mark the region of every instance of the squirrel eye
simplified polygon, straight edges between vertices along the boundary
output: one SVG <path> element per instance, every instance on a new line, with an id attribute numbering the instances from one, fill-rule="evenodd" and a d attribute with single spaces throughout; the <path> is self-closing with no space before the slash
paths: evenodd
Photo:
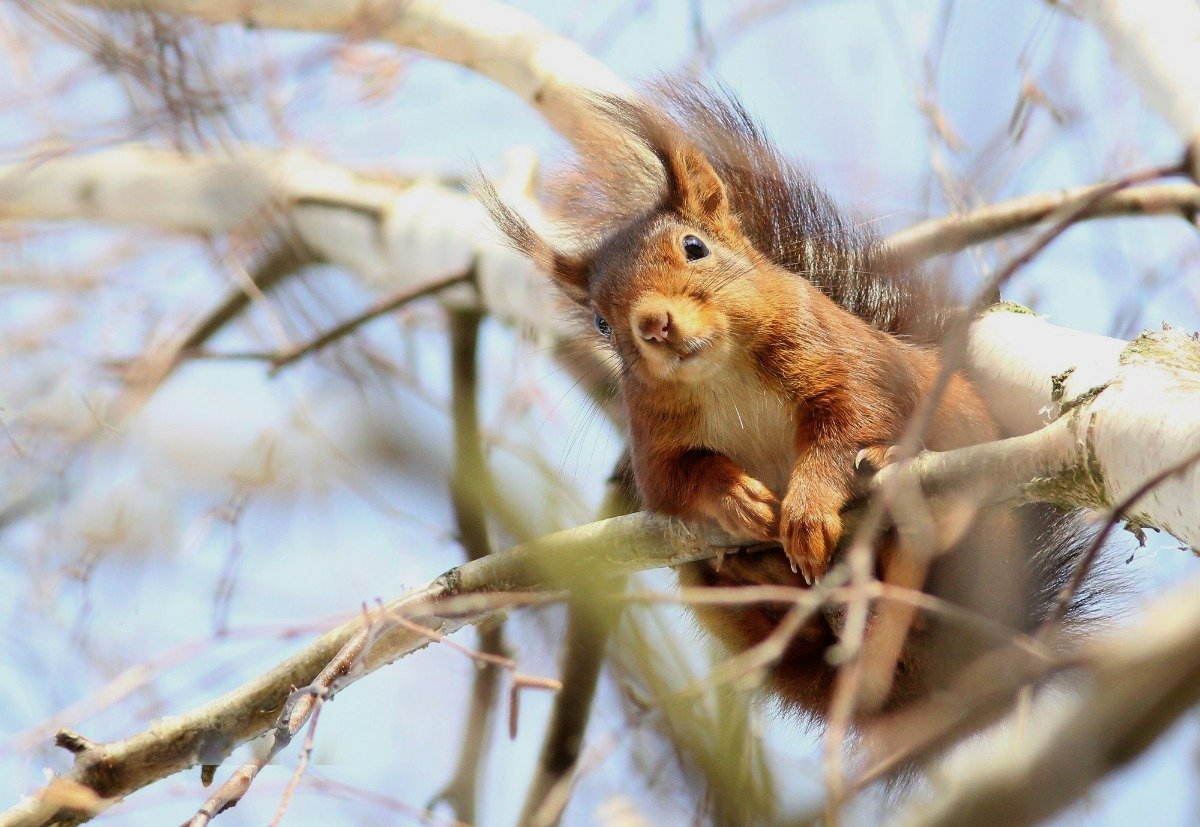
<path id="1" fill-rule="evenodd" d="M 701 239 L 693 235 L 685 235 L 682 240 L 682 246 L 688 261 L 694 261 L 708 256 L 710 251 Z"/>
<path id="2" fill-rule="evenodd" d="M 610 324 L 597 312 L 594 317 L 594 323 L 597 330 L 603 337 L 607 339 L 611 338 L 612 332 Z"/>

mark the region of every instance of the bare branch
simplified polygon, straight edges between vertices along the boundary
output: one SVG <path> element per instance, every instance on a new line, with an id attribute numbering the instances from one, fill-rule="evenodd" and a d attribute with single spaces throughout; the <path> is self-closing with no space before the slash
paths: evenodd
<path id="1" fill-rule="evenodd" d="M 427 296 L 433 295 L 456 285 L 467 283 L 473 279 L 470 272 L 436 280 L 416 287 L 402 290 L 378 300 L 362 312 L 332 327 L 306 343 L 271 358 L 271 372 L 275 373 L 316 351 L 322 349 L 352 333 L 365 324 Z"/>
<path id="2" fill-rule="evenodd" d="M 195 765 L 220 763 L 235 747 L 271 729 L 292 696 L 292 688 L 309 686 L 366 627 L 359 618 L 323 635 L 298 654 L 250 682 L 195 710 L 164 720 L 137 735 L 77 752 L 74 768 L 41 793 L 33 795 L 0 816 L 0 827 L 23 825 L 77 824 L 92 818 L 96 809 L 79 810 L 48 793 L 52 786 L 65 783 L 93 791 L 104 806 L 159 779 Z M 504 602 L 471 614 L 439 615 L 439 600 L 469 593 L 559 589 L 580 579 L 594 585 L 603 576 L 615 577 L 635 571 L 704 559 L 739 545 L 718 532 L 697 533 L 674 519 L 640 514 L 584 525 L 463 565 L 383 607 L 386 614 L 409 618 L 442 635 L 485 618 Z M 375 639 L 355 667 L 355 679 L 429 644 L 429 637 L 396 624 Z"/>
<path id="3" fill-rule="evenodd" d="M 211 23 L 232 23 L 247 26 L 332 33 L 361 38 L 373 37 L 465 66 L 500 83 L 524 99 L 558 129 L 569 136 L 593 122 L 586 104 L 587 93 L 629 94 L 630 89 L 618 76 L 567 38 L 550 31 L 528 15 L 493 0 L 371 0 L 326 0 L 320 4 L 294 2 L 290 0 L 205 0 L 71 0 L 78 5 L 143 12 L 153 11 L 193 16 Z"/>
<path id="4" fill-rule="evenodd" d="M 1038 499 L 1030 489 L 1031 481 L 1060 474 L 1078 468 L 1085 459 L 1075 441 L 1069 418 L 1062 418 L 1032 433 L 945 452 L 925 451 L 910 461 L 891 464 L 880 470 L 870 484 L 875 488 L 890 486 L 900 489 L 916 483 L 924 496 L 935 500 L 943 495 L 959 493 L 967 487 L 981 506 L 1023 499 L 1034 501 Z"/>
<path id="5" fill-rule="evenodd" d="M 551 827 L 559 822 L 569 798 L 602 667 L 617 617 L 614 607 L 593 590 L 583 590 L 569 602 L 566 633 L 561 655 L 563 690 L 556 697 L 534 773 L 525 796 L 520 822 L 535 827 Z M 632 512 L 638 507 L 627 450 L 622 455 L 609 479 L 605 498 L 598 515 L 602 519 Z M 623 591 L 624 582 L 614 585 L 614 591 Z"/>
<path id="6" fill-rule="evenodd" d="M 1036 225 L 1091 198 L 1101 184 L 1020 197 L 967 212 L 925 221 L 895 233 L 884 241 L 888 257 L 902 266 L 910 266 L 935 256 L 953 253 Z M 1194 225 L 1200 212 L 1200 188 L 1190 183 L 1145 185 L 1109 194 L 1093 204 L 1079 216 L 1080 220 L 1139 215 L 1177 215 Z"/>
<path id="7" fill-rule="evenodd" d="M 1107 511 L 1127 498 L 1148 480 L 1200 449 L 1200 413 L 1194 399 L 1200 384 L 1200 340 L 1175 329 L 1143 333 L 1131 343 L 1059 328 L 1028 312 L 1002 307 L 981 317 L 971 329 L 968 359 L 971 375 L 980 377 L 979 387 L 990 407 L 1011 431 L 1023 432 L 1050 414 L 1068 422 L 1076 459 L 1025 489 L 1026 496 L 1070 507 L 1086 506 Z M 1152 526 L 1168 531 L 1193 547 L 1200 547 L 1200 518 L 1195 509 L 1195 492 L 1200 484 L 1200 469 L 1193 465 L 1154 488 L 1128 517 L 1137 526 Z M 1070 449 L 1059 441 L 1056 452 L 1065 459 Z"/>
<path id="8" fill-rule="evenodd" d="M 1079 0 L 1071 5 L 1099 30 L 1107 42 L 1116 62 L 1140 88 L 1147 102 L 1174 127 L 1191 154 L 1191 176 L 1200 181 L 1200 79 L 1200 51 L 1195 47 L 1200 38 L 1200 7 L 1190 0 Z"/>
<path id="9" fill-rule="evenodd" d="M 179 346 L 179 350 L 184 353 L 204 347 L 209 340 L 240 314 L 254 300 L 258 300 L 294 274 L 321 261 L 306 246 L 303 241 L 292 234 L 288 234 L 276 241 L 273 248 L 262 262 L 249 274 L 248 284 L 240 286 L 191 329 Z"/>
<path id="10" fill-rule="evenodd" d="M 270 733 L 269 747 L 257 757 L 241 765 L 205 802 L 189 822 L 189 827 L 205 827 L 215 816 L 236 805 L 246 793 L 263 768 L 289 744 L 294 736 L 304 725 L 337 690 L 339 681 L 347 677 L 360 662 L 376 637 L 375 618 L 369 616 L 364 619 L 364 627 L 352 636 L 335 656 L 308 685 L 291 693 Z"/>
<path id="11" fill-rule="evenodd" d="M 1086 792 L 1097 781 L 1141 755 L 1168 727 L 1200 700 L 1200 605 L 1195 598 L 1196 582 L 1191 582 L 1159 601 L 1136 627 L 1089 647 L 1081 662 L 1090 672 L 1083 698 L 1062 721 L 1039 737 L 1029 739 L 1008 755 L 987 754 L 986 762 L 970 767 L 962 782 L 926 807 L 916 809 L 904 823 L 924 825 L 1013 825 L 1038 823 L 1054 815 Z"/>
<path id="12" fill-rule="evenodd" d="M 357 275 L 367 286 L 387 288 L 402 293 L 474 270 L 483 305 L 500 320 L 556 338 L 566 329 L 551 287 L 526 259 L 499 242 L 493 226 L 475 200 L 455 184 L 370 179 L 299 151 L 273 152 L 238 146 L 229 153 L 187 156 L 131 145 L 77 157 L 42 158 L 35 162 L 0 167 L 0 217 L 12 219 L 88 219 L 203 234 L 230 233 L 256 226 L 261 233 L 279 230 L 302 243 L 306 255 Z M 530 161 L 518 158 L 498 182 L 506 197 L 536 209 L 527 192 Z M 184 344 L 206 338 L 226 317 L 217 313 L 217 321 L 199 326 Z"/>

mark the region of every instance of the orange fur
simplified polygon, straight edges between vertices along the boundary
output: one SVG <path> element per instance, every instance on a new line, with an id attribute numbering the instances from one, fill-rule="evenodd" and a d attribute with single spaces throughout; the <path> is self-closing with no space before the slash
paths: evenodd
<path id="1" fill-rule="evenodd" d="M 786 234 L 801 246 L 794 256 L 833 271 L 799 273 L 763 240 L 771 238 L 772 202 L 754 199 L 783 185 L 760 171 L 785 169 L 773 154 L 753 174 L 735 175 L 730 158 L 751 157 L 721 130 L 721 115 L 714 116 L 706 149 L 658 109 L 606 99 L 598 104 L 598 115 L 620 123 L 657 158 L 659 190 L 640 210 L 626 203 L 610 209 L 608 223 L 595 204 L 621 197 L 616 160 L 587 158 L 582 176 L 594 175 L 562 201 L 579 226 L 577 250 L 557 251 L 489 191 L 483 198 L 500 226 L 582 309 L 607 323 L 612 347 L 620 359 L 634 476 L 643 503 L 651 510 L 692 520 L 711 520 L 739 537 L 780 540 L 784 554 L 767 553 L 683 567 L 680 580 L 695 585 L 783 584 L 800 587 L 825 574 L 842 533 L 841 517 L 855 484 L 855 458 L 863 449 L 878 465 L 885 447 L 894 443 L 939 369 L 938 351 L 915 333 L 917 314 L 895 297 L 896 276 L 864 272 L 871 261 L 835 239 L 788 226 Z M 833 673 L 824 652 L 837 636 L 821 614 L 804 626 L 774 670 L 773 685 L 782 698 L 811 713 L 822 714 L 828 703 Z M 888 710 L 929 690 L 952 666 L 938 651 L 961 653 L 972 646 L 946 645 L 943 631 L 921 619 L 901 646 L 898 672 L 878 704 Z M 929 449 L 946 450 L 997 438 L 998 430 L 970 383 L 955 375 L 924 438 Z M 771 633 L 788 606 L 702 607 L 697 615 L 712 633 L 736 650 L 752 646 Z M 1019 533 L 1006 511 L 987 512 L 947 551 L 960 570 L 1017 547 Z M 819 193 L 789 192 L 792 202 L 827 211 Z M 1003 621 L 1021 621 L 1006 604 L 991 611 Z M 890 533 L 879 554 L 885 563 L 897 544 Z M 952 597 L 972 591 L 953 582 L 941 590 Z M 842 224 L 822 218 L 833 234 Z"/>

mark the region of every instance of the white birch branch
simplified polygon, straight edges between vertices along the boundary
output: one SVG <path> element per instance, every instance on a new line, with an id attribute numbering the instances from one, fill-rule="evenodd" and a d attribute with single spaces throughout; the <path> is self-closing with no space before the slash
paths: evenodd
<path id="1" fill-rule="evenodd" d="M 71 0 L 74 4 L 106 9 L 189 15 L 207 22 L 341 34 L 383 40 L 464 66 L 507 87 L 540 112 L 558 130 L 570 138 L 580 130 L 595 132 L 595 121 L 587 107 L 587 93 L 631 94 L 632 90 L 622 79 L 568 38 L 556 34 L 525 13 L 493 0 Z"/>
<path id="2" fill-rule="evenodd" d="M 461 189 L 426 179 L 403 183 L 369 179 L 300 151 L 272 152 L 240 147 L 231 154 L 185 156 L 133 144 L 80 156 L 49 158 L 0 168 L 0 218 L 48 220 L 87 219 L 202 234 L 217 234 L 284 225 L 321 258 L 358 276 L 369 286 L 393 289 L 422 285 L 475 268 L 488 312 L 521 328 L 547 332 L 562 322 L 548 281 L 505 245 L 477 202 Z M 498 183 L 505 196 L 536 211 L 529 194 L 534 161 L 525 153 L 512 153 L 510 167 Z"/>
<path id="3" fill-rule="evenodd" d="M 503 244 L 475 201 L 459 188 L 431 180 L 402 182 L 364 176 L 299 150 L 276 152 L 241 146 L 228 154 L 182 155 L 142 146 L 129 145 L 78 156 L 52 157 L 0 168 L 0 218 L 38 220 L 87 219 L 202 234 L 222 234 L 282 222 L 321 258 L 358 276 L 368 285 L 393 290 L 424 285 L 463 271 L 474 261 L 488 313 L 522 328 L 551 335 L 563 332 L 556 303 L 545 278 Z M 964 214 L 923 222 L 892 235 L 886 242 L 891 255 L 913 262 L 962 249 L 1032 225 L 1087 197 L 1095 187 L 1080 188 L 1021 197 Z M 1200 188 L 1185 183 L 1129 188 L 1099 202 L 1087 218 L 1174 212 L 1191 217 L 1200 207 Z M 531 195 L 535 161 L 528 152 L 513 150 L 498 187 L 534 221 L 541 214 Z"/>
<path id="4" fill-rule="evenodd" d="M 1026 311 L 1003 306 L 979 319 L 972 328 L 968 352 L 969 369 L 989 405 L 1011 433 L 1024 434 L 1038 428 L 1050 417 L 1063 416 L 1070 424 L 1055 452 L 1077 458 L 1056 479 L 1043 481 L 1042 495 L 1060 502 L 1106 509 L 1124 500 L 1150 478 L 1200 449 L 1200 340 L 1177 330 L 1147 333 L 1130 342 L 1058 327 Z M 1132 517 L 1135 525 L 1158 527 L 1200 550 L 1200 466 L 1199 462 L 1190 469 L 1163 482 L 1140 500 Z"/>
<path id="5" fill-rule="evenodd" d="M 902 265 L 914 265 L 935 256 L 952 253 L 1034 226 L 1055 216 L 1066 214 L 1091 197 L 1102 184 L 1023 196 L 923 222 L 895 233 L 886 240 L 890 258 Z M 1092 219 L 1121 216 L 1177 214 L 1189 222 L 1195 222 L 1200 211 L 1200 187 L 1185 183 L 1148 184 L 1121 190 L 1100 200 L 1080 219 Z"/>
<path id="6" fill-rule="evenodd" d="M 1074 802 L 1103 777 L 1136 759 L 1173 723 L 1200 700 L 1200 604 L 1195 597 L 1197 583 L 1193 580 L 1156 602 L 1137 626 L 1089 645 L 1074 659 L 1087 670 L 1081 698 L 1057 724 L 1026 740 L 1016 750 L 989 750 L 980 760 L 957 776 L 950 789 L 941 789 L 936 800 L 907 814 L 899 823 L 927 827 L 971 824 L 975 827 L 1023 825 L 1043 822 Z"/>
<path id="7" fill-rule="evenodd" d="M 1074 7 L 1102 34 L 1119 66 L 1137 85 L 1148 104 L 1168 121 L 1192 152 L 1193 178 L 1200 169 L 1200 5 L 1193 0 L 1079 0 Z"/>

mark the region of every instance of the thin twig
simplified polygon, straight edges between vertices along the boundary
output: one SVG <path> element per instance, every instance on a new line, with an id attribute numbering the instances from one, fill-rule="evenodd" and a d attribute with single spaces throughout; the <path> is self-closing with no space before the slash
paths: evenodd
<path id="1" fill-rule="evenodd" d="M 295 734 L 303 727 L 320 703 L 329 698 L 336 692 L 338 680 L 349 674 L 364 654 L 373 638 L 372 629 L 373 621 L 369 620 L 360 631 L 348 640 L 338 653 L 308 686 L 293 692 L 281 711 L 270 736 L 270 745 L 261 756 L 243 764 L 204 803 L 188 823 L 188 827 L 205 827 L 215 816 L 236 805 L 246 793 L 263 768 L 290 743 Z"/>
<path id="2" fill-rule="evenodd" d="M 261 301 L 266 293 L 273 290 L 290 277 L 302 270 L 321 262 L 321 258 L 309 248 L 295 232 L 287 232 L 275 242 L 273 247 L 258 265 L 245 278 L 247 284 L 239 286 L 197 324 L 178 346 L 178 355 L 184 355 L 203 349 L 208 341 L 245 310 L 255 300 Z"/>
<path id="3" fill-rule="evenodd" d="M 290 779 L 269 827 L 278 827 L 288 807 L 298 785 L 303 776 L 311 758 L 314 746 L 315 732 L 321 711 L 325 702 L 325 697 L 319 696 L 316 701 L 308 726 L 305 741 L 294 772 Z"/>
<path id="4" fill-rule="evenodd" d="M 420 286 L 399 291 L 374 303 L 364 311 L 336 325 L 308 342 L 285 353 L 272 357 L 271 374 L 276 373 L 300 359 L 352 333 L 360 327 L 375 319 L 394 311 L 416 300 L 439 292 L 455 285 L 470 282 L 474 276 L 468 272 L 429 282 Z"/>
<path id="5" fill-rule="evenodd" d="M 427 638 L 433 642 L 445 645 L 473 659 L 479 667 L 490 666 L 508 671 L 511 676 L 511 681 L 509 697 L 510 705 L 509 728 L 511 737 L 516 737 L 515 733 L 517 722 L 520 690 L 528 688 L 555 691 L 561 690 L 563 686 L 561 681 L 551 678 L 523 674 L 517 671 L 517 662 L 511 658 L 480 650 L 473 650 L 433 630 L 411 621 L 401 616 L 397 616 L 391 619 L 399 625 Z M 426 809 L 433 809 L 434 804 L 442 800 L 451 800 L 444 797 L 434 797 L 434 801 Z"/>
<path id="6" fill-rule="evenodd" d="M 920 590 L 896 586 L 890 583 L 876 582 L 869 587 L 869 597 L 904 603 L 979 633 L 998 642 L 1016 646 L 1039 658 L 1049 657 L 1046 647 L 1029 636 L 982 614 Z M 634 604 L 670 603 L 694 606 L 732 605 L 737 606 L 765 603 L 784 605 L 806 605 L 811 599 L 812 589 L 778 585 L 740 585 L 721 587 L 685 587 L 672 592 L 634 591 L 620 595 L 621 601 Z M 847 604 L 858 598 L 857 593 L 851 587 L 841 587 L 830 592 L 824 599 L 825 604 Z M 846 570 L 834 567 L 834 579 L 844 579 Z"/>
<path id="7" fill-rule="evenodd" d="M 678 694 L 680 699 L 695 698 L 710 688 L 740 680 L 769 668 L 782 658 L 795 637 L 809 620 L 829 598 L 834 591 L 842 587 L 847 578 L 848 573 L 842 566 L 829 572 L 814 586 L 792 600 L 794 605 L 763 640 L 721 663 L 712 673 L 680 690 Z"/>
<path id="8" fill-rule="evenodd" d="M 516 662 L 511 658 L 480 650 L 473 649 L 462 644 L 433 629 L 428 628 L 401 615 L 393 615 L 388 620 L 416 634 L 426 637 L 429 641 L 444 645 L 472 659 L 480 666 L 491 665 L 515 673 L 516 669 Z"/>
<path id="9" fill-rule="evenodd" d="M 239 283 L 218 306 L 209 311 L 182 339 L 163 351 L 146 351 L 131 359 L 106 360 L 106 368 L 120 372 L 128 385 L 136 395 L 144 395 L 163 383 L 183 362 L 192 358 L 254 358 L 244 354 L 221 356 L 212 354 L 204 347 L 212 338 L 246 310 L 254 302 L 265 303 L 267 294 L 298 273 L 321 262 L 321 257 L 312 251 L 299 235 L 285 225 L 278 237 L 269 239 L 271 245 L 264 257 L 247 272 L 238 262 L 230 261 L 225 265 L 234 272 Z"/>

